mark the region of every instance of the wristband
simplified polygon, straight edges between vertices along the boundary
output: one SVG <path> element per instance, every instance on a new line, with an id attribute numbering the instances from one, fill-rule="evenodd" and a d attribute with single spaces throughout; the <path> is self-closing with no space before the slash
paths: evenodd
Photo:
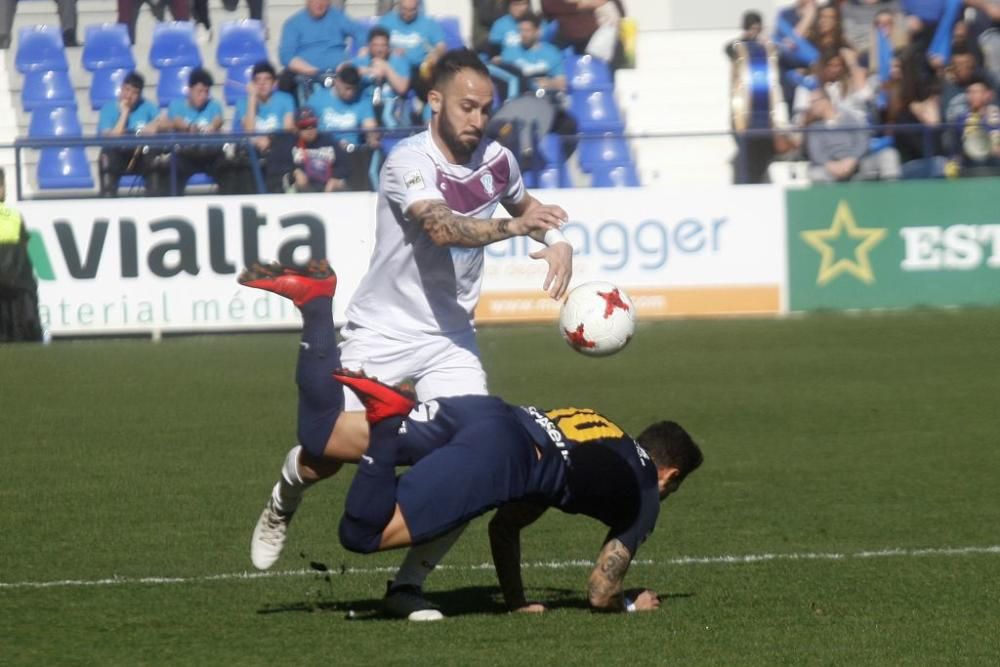
<path id="1" fill-rule="evenodd" d="M 625 610 L 629 613 L 633 613 L 637 611 L 636 604 L 635 606 L 635 601 L 626 596 L 624 597 L 625 605 Z"/>
<path id="2" fill-rule="evenodd" d="M 567 239 L 559 229 L 552 228 L 546 231 L 543 238 L 543 243 L 547 246 L 551 246 L 557 243 L 562 242 L 568 243 Z"/>

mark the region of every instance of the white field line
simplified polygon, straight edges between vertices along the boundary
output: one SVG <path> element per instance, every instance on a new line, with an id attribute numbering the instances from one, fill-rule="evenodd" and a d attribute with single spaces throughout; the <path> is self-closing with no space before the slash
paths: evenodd
<path id="1" fill-rule="evenodd" d="M 638 559 L 633 562 L 634 566 L 735 565 L 777 561 L 833 561 L 900 557 L 909 558 L 933 556 L 946 557 L 981 555 L 1000 555 L 1000 545 L 911 549 L 893 548 L 846 553 L 826 552 L 770 553 L 695 557 L 678 557 L 660 561 Z M 263 572 L 242 572 L 186 577 L 128 577 L 114 576 L 104 579 L 40 581 L 0 582 L 0 590 L 73 587 L 140 585 L 186 584 L 218 581 L 245 580 L 285 577 L 315 576 L 322 573 L 312 568 Z M 542 569 L 561 569 L 593 567 L 593 560 L 553 560 L 524 563 L 523 568 Z M 329 574 L 338 576 L 394 573 L 397 567 L 380 566 L 367 568 L 330 569 Z M 467 565 L 442 565 L 436 569 L 458 571 L 493 570 L 492 562 Z"/>

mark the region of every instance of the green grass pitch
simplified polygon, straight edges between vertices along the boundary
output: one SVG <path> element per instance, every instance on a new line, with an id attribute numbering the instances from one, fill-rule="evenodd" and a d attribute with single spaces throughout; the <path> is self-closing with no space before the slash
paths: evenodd
<path id="1" fill-rule="evenodd" d="M 572 353 L 550 327 L 487 328 L 479 334 L 493 390 L 513 402 L 597 407 L 633 431 L 662 416 L 679 420 L 701 442 L 707 462 L 665 506 L 657 529 L 640 551 L 626 584 L 650 587 L 668 596 L 656 614 L 594 616 L 585 609 L 584 582 L 605 530 L 593 521 L 552 512 L 524 535 L 528 595 L 553 607 L 543 618 L 505 614 L 489 561 L 484 519 L 474 522 L 428 585 L 428 594 L 451 618 L 426 625 L 380 619 L 374 611 L 401 553 L 355 556 L 337 546 L 336 526 L 350 472 L 309 492 L 275 576 L 250 577 L 249 534 L 294 434 L 296 335 L 280 334 L 79 342 L 0 347 L 0 663 L 7 665 L 286 665 L 607 665 L 998 664 L 1000 643 L 1000 310 L 969 310 L 771 320 L 680 321 L 642 324 L 630 348 L 613 359 L 588 359 Z M 310 569 L 311 561 L 329 567 L 328 575 Z"/>

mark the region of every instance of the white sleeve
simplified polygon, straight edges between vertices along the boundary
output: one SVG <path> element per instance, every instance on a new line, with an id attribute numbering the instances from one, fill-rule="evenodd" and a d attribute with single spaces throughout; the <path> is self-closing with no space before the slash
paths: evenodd
<path id="1" fill-rule="evenodd" d="M 388 160 L 383 171 L 381 188 L 387 198 L 404 212 L 417 201 L 430 200 L 446 200 L 437 185 L 437 169 L 430 157 L 417 151 L 403 148 L 395 150 Z"/>
<path id="2" fill-rule="evenodd" d="M 510 177 L 508 186 L 504 193 L 500 203 L 506 206 L 508 204 L 516 204 L 524 199 L 526 192 L 519 166 L 512 152 L 504 147 L 504 153 L 509 165 L 509 169 Z"/>

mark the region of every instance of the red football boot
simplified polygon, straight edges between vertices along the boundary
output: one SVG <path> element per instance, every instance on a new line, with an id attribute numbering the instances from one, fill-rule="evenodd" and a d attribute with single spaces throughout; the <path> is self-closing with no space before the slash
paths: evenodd
<path id="1" fill-rule="evenodd" d="M 318 297 L 333 297 L 336 289 L 337 278 L 327 260 L 311 260 L 305 269 L 282 265 L 276 262 L 265 265 L 256 263 L 246 268 L 237 279 L 240 284 L 272 292 L 292 300 L 295 305 L 299 307 Z"/>
<path id="2" fill-rule="evenodd" d="M 353 390 L 365 407 L 367 421 L 373 425 L 390 417 L 407 415 L 417 403 L 415 395 L 406 388 L 390 386 L 361 373 L 344 369 L 338 369 L 333 372 L 333 377 Z"/>

